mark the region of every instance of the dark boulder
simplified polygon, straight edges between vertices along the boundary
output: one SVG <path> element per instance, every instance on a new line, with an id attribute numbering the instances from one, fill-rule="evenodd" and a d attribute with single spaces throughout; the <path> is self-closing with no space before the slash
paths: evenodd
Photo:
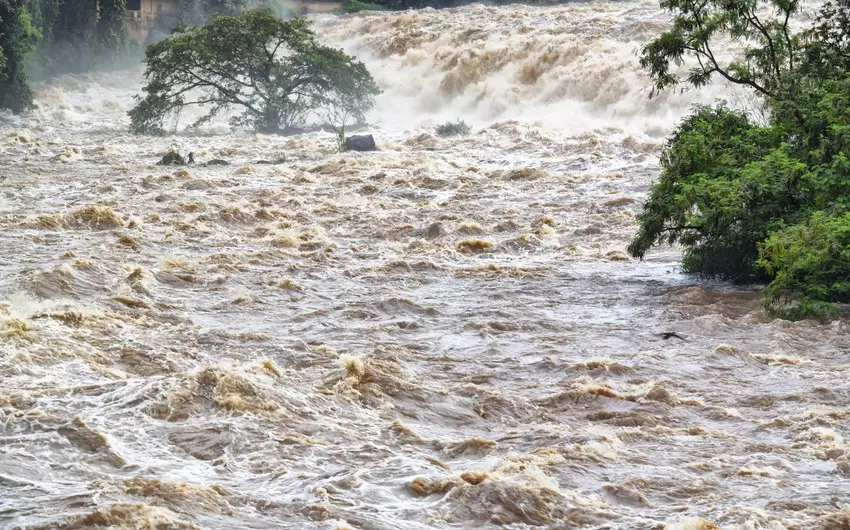
<path id="1" fill-rule="evenodd" d="M 213 159 L 203 164 L 206 166 L 225 166 L 231 164 L 227 161 L 222 159 Z"/>
<path id="2" fill-rule="evenodd" d="M 157 164 L 158 165 L 170 165 L 179 166 L 186 165 L 186 160 L 176 151 L 171 150 L 165 154 Z"/>
<path id="3" fill-rule="evenodd" d="M 346 138 L 345 143 L 345 150 L 350 151 L 375 151 L 377 148 L 375 141 L 372 135 L 357 135 Z"/>

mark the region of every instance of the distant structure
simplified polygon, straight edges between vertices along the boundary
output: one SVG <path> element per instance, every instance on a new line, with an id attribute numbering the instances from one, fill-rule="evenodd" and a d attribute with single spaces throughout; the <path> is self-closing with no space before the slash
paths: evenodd
<path id="1" fill-rule="evenodd" d="M 141 42 L 146 40 L 151 27 L 158 16 L 177 11 L 179 0 L 126 0 L 127 18 L 127 27 L 131 35 Z"/>
<path id="2" fill-rule="evenodd" d="M 281 2 L 285 5 L 291 6 L 295 11 L 303 14 L 329 12 L 342 9 L 343 8 L 344 2 L 337 0 L 291 0 L 287 2 Z"/>
<path id="3" fill-rule="evenodd" d="M 162 15 L 177 12 L 180 0 L 126 0 L 127 20 L 127 25 L 129 33 L 140 42 L 146 41 L 155 20 Z M 329 12 L 342 9 L 345 2 L 339 0 L 281 0 L 281 5 L 288 7 L 297 13 L 303 14 Z"/>

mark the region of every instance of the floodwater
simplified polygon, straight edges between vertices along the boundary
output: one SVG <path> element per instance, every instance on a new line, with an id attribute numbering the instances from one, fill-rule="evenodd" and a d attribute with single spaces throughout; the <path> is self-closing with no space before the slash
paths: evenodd
<path id="1" fill-rule="evenodd" d="M 768 319 L 754 290 L 702 282 L 680 273 L 678 251 L 661 249 L 639 263 L 624 253 L 657 165 L 664 136 L 692 103 L 734 94 L 724 87 L 648 100 L 648 82 L 636 66 L 636 52 L 668 19 L 650 2 L 616 2 L 541 8 L 472 6 L 454 10 L 319 17 L 315 25 L 323 38 L 364 58 L 385 91 L 374 114 L 378 153 L 336 155 L 332 135 L 320 133 L 288 138 L 212 129 L 146 139 L 126 134 L 126 111 L 141 83 L 139 71 L 64 77 L 38 87 L 39 109 L 27 118 L 0 117 L 0 527 L 40 529 L 371 529 L 504 528 L 835 530 L 850 528 L 850 330 L 845 320 L 826 325 Z M 197 160 L 227 159 L 228 166 L 169 168 L 153 165 L 171 147 L 194 152 Z M 474 126 L 469 136 L 435 137 L 434 124 L 461 116 Z"/>

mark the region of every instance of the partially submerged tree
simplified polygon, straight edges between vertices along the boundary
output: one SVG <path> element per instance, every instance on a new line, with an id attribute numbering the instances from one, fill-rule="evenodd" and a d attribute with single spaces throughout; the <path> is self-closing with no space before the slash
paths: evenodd
<path id="1" fill-rule="evenodd" d="M 346 127 L 351 124 L 365 122 L 365 114 L 374 104 L 374 98 L 380 91 L 363 63 L 352 63 L 351 70 L 334 68 L 333 64 L 327 64 L 322 70 L 328 74 L 326 88 L 316 101 L 318 105 L 316 113 L 321 120 L 336 133 L 339 151 L 344 151 L 346 143 Z M 342 60 L 342 57 L 336 57 L 335 61 Z"/>
<path id="2" fill-rule="evenodd" d="M 186 107 L 197 107 L 205 112 L 193 125 L 202 125 L 226 109 L 239 109 L 242 113 L 230 120 L 233 125 L 251 127 L 260 132 L 278 133 L 304 125 L 311 115 L 331 116 L 343 109 L 346 116 L 358 119 L 374 104 L 374 98 L 380 91 L 364 65 L 341 51 L 319 44 L 306 19 L 280 20 L 268 9 L 258 9 L 236 16 L 219 16 L 205 26 L 191 28 L 181 27 L 169 38 L 147 48 L 144 94 L 130 112 L 132 132 L 141 133 L 162 133 L 167 119 L 176 117 Z"/>
<path id="3" fill-rule="evenodd" d="M 672 28 L 644 48 L 641 62 L 651 73 L 656 91 L 682 84 L 700 87 L 715 75 L 748 87 L 760 95 L 770 118 L 765 126 L 753 123 L 746 114 L 722 106 L 698 108 L 680 124 L 662 151 L 662 173 L 639 217 L 639 231 L 628 249 L 633 256 L 643 258 L 650 248 L 661 243 L 682 243 L 685 271 L 736 281 L 767 280 L 767 308 L 790 317 L 823 316 L 834 310 L 833 302 L 850 302 L 850 51 L 850 2 L 846 0 L 825 4 L 815 27 L 794 35 L 789 24 L 798 7 L 794 0 L 730 0 L 720 1 L 664 0 L 663 5 L 677 14 Z M 742 41 L 744 57 L 723 63 L 716 54 L 716 42 L 722 38 Z M 694 65 L 683 79 L 674 69 L 686 59 Z"/>

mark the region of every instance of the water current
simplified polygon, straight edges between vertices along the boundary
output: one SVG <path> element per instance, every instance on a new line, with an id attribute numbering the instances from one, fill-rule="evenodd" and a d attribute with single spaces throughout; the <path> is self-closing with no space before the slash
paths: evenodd
<path id="1" fill-rule="evenodd" d="M 314 24 L 322 38 L 363 58 L 385 91 L 373 116 L 380 152 L 336 154 L 331 134 L 318 133 L 286 138 L 231 131 L 219 126 L 157 139 L 130 136 L 125 114 L 141 84 L 141 70 L 63 77 L 37 87 L 38 108 L 31 116 L 0 120 L 0 527 L 37 529 L 412 529 L 459 528 L 834 530 L 850 528 L 850 334 L 846 320 L 826 325 L 768 319 L 755 290 L 698 281 L 681 273 L 677 249 L 661 249 L 639 263 L 624 253 L 649 186 L 658 173 L 658 154 L 665 136 L 694 102 L 736 96 L 727 86 L 648 99 L 648 80 L 637 67 L 637 52 L 668 20 L 653 0 L 540 7 L 474 5 L 452 10 L 317 17 Z M 226 159 L 231 165 L 169 169 L 154 165 L 169 148 L 195 152 L 196 160 Z M 458 116 L 474 125 L 469 136 L 435 137 L 433 125 Z"/>

